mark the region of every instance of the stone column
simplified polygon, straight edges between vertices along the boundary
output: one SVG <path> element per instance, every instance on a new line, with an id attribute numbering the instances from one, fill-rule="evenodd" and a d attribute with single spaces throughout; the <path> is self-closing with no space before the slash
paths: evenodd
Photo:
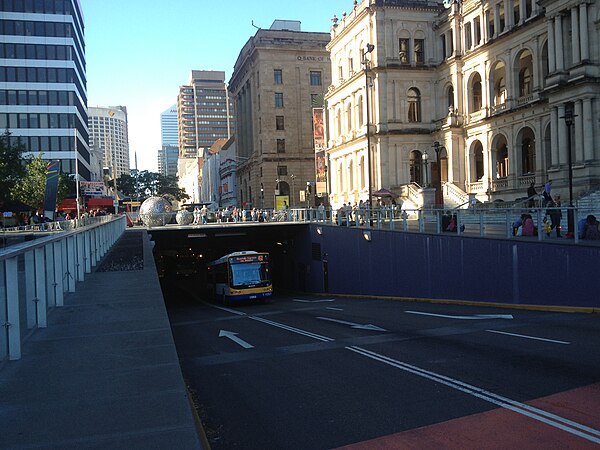
<path id="1" fill-rule="evenodd" d="M 514 0 L 504 0 L 505 18 L 505 25 L 507 29 L 511 29 L 514 25 Z"/>
<path id="2" fill-rule="evenodd" d="M 585 61 L 590 59 L 589 51 L 589 43 L 588 26 L 587 7 L 587 3 L 584 2 L 579 5 L 579 20 L 581 47 L 581 59 Z"/>
<path id="3" fill-rule="evenodd" d="M 552 18 L 547 19 L 548 46 L 548 52 L 549 74 L 553 73 L 556 69 L 555 50 L 554 27 L 554 22 Z"/>
<path id="4" fill-rule="evenodd" d="M 557 71 L 564 71 L 564 64 L 563 49 L 562 45 L 563 41 L 562 24 L 562 18 L 559 14 L 555 18 L 555 45 L 556 67 Z"/>
<path id="5" fill-rule="evenodd" d="M 593 119 L 592 98 L 583 98 L 583 128 L 584 156 L 584 160 L 589 161 L 595 159 L 594 148 L 594 132 Z"/>
<path id="6" fill-rule="evenodd" d="M 583 119 L 583 114 L 582 101 L 577 99 L 574 103 L 574 141 L 572 147 L 574 151 L 574 155 L 573 162 L 580 162 L 584 161 L 584 144 Z"/>
<path id="7" fill-rule="evenodd" d="M 559 167 L 559 154 L 558 131 L 558 126 L 559 116 L 558 111 L 556 107 L 551 107 L 551 121 L 550 125 L 551 137 L 551 167 Z"/>
<path id="8" fill-rule="evenodd" d="M 570 10 L 571 14 L 571 18 L 572 40 L 571 44 L 572 46 L 572 60 L 573 66 L 579 64 L 581 59 L 580 56 L 579 23 L 578 7 L 574 7 Z"/>
<path id="9" fill-rule="evenodd" d="M 498 36 L 503 30 L 500 29 L 500 5 L 496 3 L 494 11 L 494 20 L 495 36 Z"/>
<path id="10" fill-rule="evenodd" d="M 527 4 L 527 0 L 520 0 L 519 7 L 519 12 L 520 16 L 519 20 L 519 24 L 523 24 L 526 19 L 527 7 L 526 9 Z"/>

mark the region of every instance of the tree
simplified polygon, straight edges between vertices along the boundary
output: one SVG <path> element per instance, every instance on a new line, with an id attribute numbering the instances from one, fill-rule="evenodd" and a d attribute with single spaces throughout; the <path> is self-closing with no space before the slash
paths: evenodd
<path id="1" fill-rule="evenodd" d="M 25 151 L 25 147 L 17 139 L 17 142 L 12 138 L 10 133 L 7 129 L 0 137 L 0 204 L 11 199 L 10 191 L 13 187 L 23 176 L 25 172 L 23 162 L 28 160 L 22 156 Z"/>
<path id="2" fill-rule="evenodd" d="M 162 196 L 166 196 L 179 201 L 189 198 L 185 191 L 178 187 L 178 180 L 176 176 L 164 176 L 158 173 L 146 171 L 140 171 L 132 170 L 130 175 L 123 174 L 117 180 L 117 187 L 126 197 L 137 198 L 144 197 L 146 189 L 150 189 L 153 195 Z"/>
<path id="3" fill-rule="evenodd" d="M 15 183 L 11 190 L 12 197 L 37 209 L 43 207 L 46 189 L 46 183 L 48 160 L 42 159 L 41 154 L 30 159 L 29 162 L 25 167 L 25 173 L 23 177 Z M 75 183 L 66 175 L 62 173 L 59 176 L 57 196 L 57 204 L 61 202 L 70 192 Z"/>

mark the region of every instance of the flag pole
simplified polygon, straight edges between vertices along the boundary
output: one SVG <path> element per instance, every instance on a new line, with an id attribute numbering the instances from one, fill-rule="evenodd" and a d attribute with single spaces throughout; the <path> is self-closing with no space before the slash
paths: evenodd
<path id="1" fill-rule="evenodd" d="M 80 201 L 79 178 L 78 164 L 77 141 L 77 130 L 78 129 L 74 128 L 74 145 L 75 163 L 75 167 L 76 189 L 76 201 L 77 211 L 76 215 L 77 219 L 80 219 Z"/>

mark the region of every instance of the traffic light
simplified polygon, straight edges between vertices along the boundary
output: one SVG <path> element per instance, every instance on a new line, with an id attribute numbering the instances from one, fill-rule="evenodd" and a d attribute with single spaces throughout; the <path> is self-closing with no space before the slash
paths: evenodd
<path id="1" fill-rule="evenodd" d="M 311 193 L 311 182 L 307 182 L 306 189 L 308 195 L 312 194 Z"/>

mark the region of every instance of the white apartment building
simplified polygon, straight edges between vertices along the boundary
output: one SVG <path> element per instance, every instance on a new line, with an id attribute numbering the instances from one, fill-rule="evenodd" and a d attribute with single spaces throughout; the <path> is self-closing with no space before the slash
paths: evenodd
<path id="1" fill-rule="evenodd" d="M 599 11 L 597 2 L 554 0 L 518 0 L 446 2 L 419 0 L 364 0 L 339 20 L 334 17 L 330 45 L 333 82 L 327 93 L 329 178 L 332 206 L 367 200 L 370 192 L 386 188 L 413 200 L 425 185 L 435 188 L 438 195 L 436 203 L 461 204 L 472 194 L 482 201 L 509 200 L 524 196 L 532 181 L 538 188 L 549 178 L 553 183 L 553 192 L 562 194 L 563 201 L 568 200 L 569 170 L 571 166 L 574 199 L 600 185 L 600 151 L 599 147 L 600 87 Z M 367 153 L 367 140 L 371 145 L 371 153 Z"/>
<path id="2" fill-rule="evenodd" d="M 89 125 L 90 147 L 94 147 L 99 150 L 103 155 L 103 168 L 111 168 L 111 174 L 114 170 L 117 178 L 124 174 L 130 174 L 130 164 L 128 134 L 127 109 L 123 106 L 113 106 L 109 107 L 88 107 L 89 119 Z"/>

